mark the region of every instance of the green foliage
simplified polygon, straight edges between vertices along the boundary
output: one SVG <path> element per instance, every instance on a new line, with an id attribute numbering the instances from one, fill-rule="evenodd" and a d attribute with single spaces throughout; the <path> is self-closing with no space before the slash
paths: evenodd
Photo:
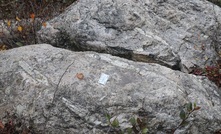
<path id="1" fill-rule="evenodd" d="M 112 129 L 115 134 L 125 134 L 123 133 L 132 134 L 147 134 L 148 132 L 147 119 L 142 117 L 131 117 L 129 121 L 132 127 L 129 127 L 124 130 L 123 131 L 120 127 L 120 124 L 117 118 L 115 117 L 112 122 L 111 119 L 113 118 L 110 114 L 107 114 L 105 115 L 110 128 L 111 129 Z M 178 129 L 188 124 L 189 122 L 187 121 L 190 115 L 195 111 L 199 110 L 202 107 L 197 106 L 195 101 L 194 103 L 188 102 L 190 103 L 186 103 L 180 111 L 180 114 L 179 114 L 181 121 L 177 127 L 168 131 L 169 133 L 173 133 Z"/>
<path id="2" fill-rule="evenodd" d="M 184 110 L 182 109 L 180 112 L 180 117 L 183 121 L 186 117 L 186 114 Z"/>
<path id="3" fill-rule="evenodd" d="M 186 106 L 188 112 L 192 111 L 193 107 L 192 109 L 192 103 L 190 102 L 191 103 L 187 103 Z"/>
<path id="4" fill-rule="evenodd" d="M 147 128 L 143 128 L 142 130 L 142 134 L 146 134 L 148 131 L 148 129 Z"/>
<path id="5" fill-rule="evenodd" d="M 177 127 L 175 130 L 181 127 L 186 125 L 188 123 L 187 120 L 189 118 L 190 114 L 191 114 L 195 111 L 199 110 L 201 107 L 197 106 L 195 102 L 194 103 L 188 102 L 190 103 L 187 103 L 183 106 L 185 107 L 181 109 L 180 112 L 180 117 L 182 121 L 181 122 Z"/>
<path id="6" fill-rule="evenodd" d="M 130 122 L 133 126 L 136 125 L 137 122 L 136 121 L 135 117 L 132 117 L 130 120 Z"/>
<path id="7" fill-rule="evenodd" d="M 117 118 L 115 118 L 113 122 L 112 121 L 111 126 L 115 128 L 119 127 L 119 122 Z"/>
<path id="8" fill-rule="evenodd" d="M 120 129 L 120 125 L 118 120 L 116 117 L 112 122 L 111 119 L 112 117 L 108 114 L 105 115 L 110 128 L 115 132 L 113 133 L 120 134 L 125 134 L 123 133 L 134 134 L 132 133 L 137 134 L 146 134 L 148 132 L 147 123 L 146 119 L 142 118 L 138 118 L 137 116 L 137 118 L 133 117 L 129 120 L 132 126 L 133 127 L 129 127 L 124 130 Z"/>
<path id="9" fill-rule="evenodd" d="M 109 125 L 110 123 L 111 125 L 110 118 L 111 120 L 111 116 L 108 114 L 105 115 Z"/>

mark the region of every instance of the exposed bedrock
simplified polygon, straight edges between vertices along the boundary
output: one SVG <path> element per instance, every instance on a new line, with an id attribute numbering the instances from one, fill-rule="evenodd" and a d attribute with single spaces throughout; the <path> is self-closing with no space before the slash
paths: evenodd
<path id="1" fill-rule="evenodd" d="M 90 0 L 81 0 L 71 5 L 63 14 L 49 21 L 46 28 L 43 27 L 38 33 L 38 39 L 40 43 L 48 43 L 57 46 L 77 51 L 84 51 L 89 50 L 117 55 L 129 59 L 136 61 L 151 62 L 157 63 L 171 68 L 177 70 L 181 70 L 184 72 L 190 72 L 192 67 L 196 66 L 203 67 L 206 65 L 214 64 L 219 57 L 221 36 L 220 32 L 221 14 L 221 10 L 220 8 L 205 0 L 186 0 L 185 2 L 182 0 L 135 0 L 98 0 L 94 1 Z"/>

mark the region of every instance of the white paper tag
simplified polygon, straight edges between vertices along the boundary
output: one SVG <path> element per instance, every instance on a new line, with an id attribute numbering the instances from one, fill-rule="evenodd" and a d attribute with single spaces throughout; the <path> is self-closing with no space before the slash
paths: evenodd
<path id="1" fill-rule="evenodd" d="M 105 85 L 108 79 L 109 79 L 109 75 L 102 73 L 99 80 L 99 83 Z"/>

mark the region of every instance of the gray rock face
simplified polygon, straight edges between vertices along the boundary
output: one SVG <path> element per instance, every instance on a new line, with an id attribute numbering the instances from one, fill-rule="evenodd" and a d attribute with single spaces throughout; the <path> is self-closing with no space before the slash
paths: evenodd
<path id="1" fill-rule="evenodd" d="M 25 120 L 27 124 L 32 123 L 37 133 L 69 134 L 74 133 L 92 133 L 96 134 L 108 132 L 107 121 L 105 117 L 105 113 L 109 113 L 113 115 L 111 119 L 118 118 L 122 129 L 129 125 L 128 120 L 135 115 L 144 116 L 148 118 L 149 133 L 166 133 L 166 130 L 175 128 L 181 121 L 179 117 L 180 108 L 187 102 L 196 102 L 202 109 L 193 113 L 188 120 L 188 125 L 177 130 L 175 133 L 204 134 L 213 133 L 221 128 L 221 98 L 216 86 L 204 77 L 197 77 L 193 75 L 182 73 L 154 63 L 143 63 L 135 62 L 105 54 L 101 54 L 93 52 L 71 52 L 71 51 L 53 47 L 49 45 L 44 44 L 40 45 L 33 45 L 0 52 L 0 112 L 8 111 L 14 112 Z M 100 79 L 102 74 L 108 76 Z M 82 73 L 84 77 L 80 76 L 76 75 Z"/>
<path id="2" fill-rule="evenodd" d="M 221 21 L 221 10 L 220 8 L 205 0 L 150 0 L 80 0 L 68 8 L 65 13 L 49 21 L 47 28 L 43 28 L 38 33 L 38 38 L 39 42 L 43 43 L 47 42 L 53 45 L 75 50 L 94 50 L 98 52 L 103 52 L 128 58 L 136 61 L 153 62 L 169 67 L 176 70 L 181 70 L 185 72 L 191 72 L 191 67 L 196 66 L 202 67 L 209 64 L 214 64 L 220 51 L 221 35 L 220 31 Z"/>

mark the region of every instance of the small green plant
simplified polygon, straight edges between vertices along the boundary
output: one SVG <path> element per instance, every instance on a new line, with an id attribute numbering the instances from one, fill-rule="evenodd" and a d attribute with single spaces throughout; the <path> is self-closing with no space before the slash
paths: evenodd
<path id="1" fill-rule="evenodd" d="M 112 118 L 110 114 L 105 114 L 107 121 L 110 128 L 108 132 L 114 133 L 117 134 L 126 134 L 124 133 L 131 134 L 147 134 L 148 132 L 148 128 L 147 123 L 148 123 L 146 118 L 134 117 L 133 117 L 129 120 L 131 124 L 132 127 L 129 127 L 124 130 L 121 129 L 120 126 L 118 119 L 115 117 L 113 120 Z M 194 103 L 188 102 L 190 103 L 186 103 L 180 111 L 179 118 L 180 116 L 181 121 L 176 128 L 168 130 L 166 131 L 173 134 L 178 129 L 188 124 L 188 119 L 193 112 L 198 110 L 202 107 L 197 106 L 195 102 Z M 112 121 L 110 120 L 112 119 Z"/>
<path id="2" fill-rule="evenodd" d="M 136 134 L 146 134 L 148 131 L 147 124 L 147 120 L 144 118 L 140 119 L 142 118 L 136 118 L 134 117 L 130 119 L 130 122 L 132 126 L 132 128 L 128 128 L 128 133 L 131 134 L 133 132 Z"/>
<path id="3" fill-rule="evenodd" d="M 194 103 L 188 102 L 190 103 L 186 103 L 182 109 L 181 108 L 179 116 L 181 120 L 181 121 L 177 127 L 172 130 L 172 134 L 173 133 L 178 129 L 188 124 L 187 120 L 191 114 L 195 111 L 199 110 L 201 107 L 197 106 L 195 102 Z"/>
<path id="4" fill-rule="evenodd" d="M 116 117 L 112 122 L 111 119 L 112 117 L 108 114 L 106 114 L 106 116 L 110 129 L 112 129 L 112 131 L 116 134 L 125 134 L 123 133 L 132 134 L 146 134 L 148 132 L 147 123 L 146 119 L 144 118 L 140 118 L 136 117 L 136 118 L 134 117 L 130 119 L 130 124 L 131 122 L 132 127 L 131 127 L 126 128 L 126 130 L 122 130 L 120 127 L 118 119 Z"/>
<path id="5" fill-rule="evenodd" d="M 109 129 L 112 129 L 114 133 L 119 134 L 123 134 L 123 132 L 120 128 L 118 119 L 116 117 L 112 122 L 111 119 L 112 118 L 110 114 L 106 114 L 106 118 L 108 122 L 109 127 L 111 128 Z"/>

